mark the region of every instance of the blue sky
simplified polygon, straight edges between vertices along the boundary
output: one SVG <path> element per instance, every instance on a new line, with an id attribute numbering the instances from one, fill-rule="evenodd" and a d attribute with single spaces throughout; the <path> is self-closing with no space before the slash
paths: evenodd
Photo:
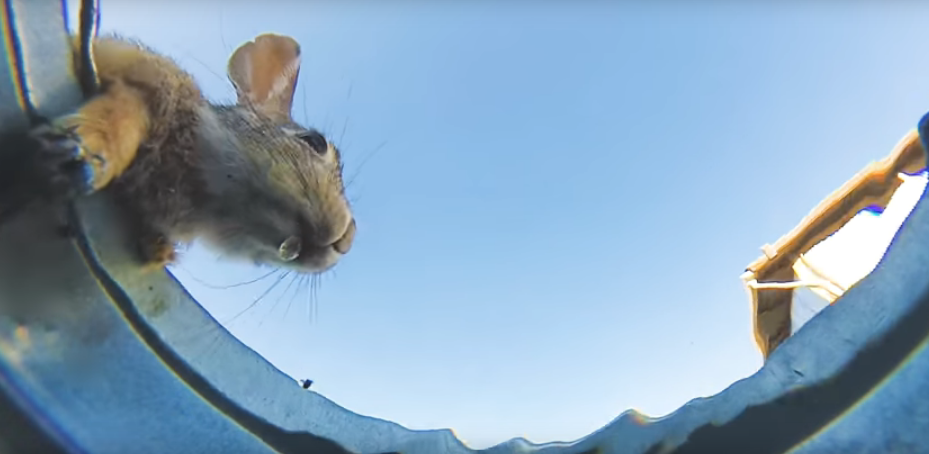
<path id="1" fill-rule="evenodd" d="M 483 447 L 520 435 L 537 442 L 577 439 L 632 407 L 653 416 L 665 415 L 692 398 L 711 395 L 757 370 L 762 361 L 752 341 L 749 302 L 738 277 L 763 244 L 776 241 L 827 195 L 872 160 L 883 158 L 929 107 L 929 59 L 923 58 L 929 4 L 914 2 L 762 2 L 562 2 L 270 1 L 152 2 L 103 0 L 103 28 L 135 37 L 172 56 L 196 76 L 212 99 L 230 101 L 233 93 L 223 74 L 230 50 L 261 32 L 289 33 L 302 43 L 304 59 L 294 114 L 300 121 L 327 131 L 343 149 L 359 230 L 353 250 L 320 284 L 312 311 L 304 288 L 276 291 L 232 321 L 273 282 L 214 290 L 265 274 L 248 266 L 225 263 L 212 252 L 194 246 L 174 273 L 232 332 L 290 376 L 314 379 L 314 389 L 353 411 L 395 421 L 413 429 L 452 428 L 472 446 Z"/>

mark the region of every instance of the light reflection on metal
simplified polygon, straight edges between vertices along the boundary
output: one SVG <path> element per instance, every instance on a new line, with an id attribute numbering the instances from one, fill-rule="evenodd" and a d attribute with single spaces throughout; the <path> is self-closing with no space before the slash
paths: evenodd
<path id="1" fill-rule="evenodd" d="M 844 287 L 810 263 L 805 256 L 829 237 L 844 227 L 858 215 L 865 212 L 882 213 L 906 179 L 926 169 L 926 159 L 919 133 L 914 128 L 897 144 L 889 155 L 878 162 L 873 162 L 821 202 L 793 229 L 774 244 L 762 246 L 763 255 L 750 264 L 741 278 L 747 290 L 753 310 L 753 324 L 756 343 L 766 358 L 796 330 L 792 320 L 792 307 L 798 295 L 794 290 L 803 287 L 824 298 L 831 304 L 845 291 Z"/>
<path id="2" fill-rule="evenodd" d="M 0 227 L 0 422 L 0 443 L 23 452 L 164 453 L 230 453 L 234 452 L 455 454 L 472 452 L 448 430 L 411 431 L 394 423 L 351 413 L 312 390 L 305 390 L 227 332 L 199 306 L 167 271 L 143 273 L 127 252 L 128 241 L 104 193 L 80 200 L 72 213 L 82 230 L 73 241 L 60 236 L 56 227 L 60 217 L 53 208 L 35 206 Z M 929 207 L 920 202 L 904 224 L 880 265 L 774 351 L 760 371 L 710 398 L 695 399 L 667 417 L 654 419 L 630 410 L 600 430 L 576 442 L 536 445 L 518 438 L 481 452 L 496 454 L 524 453 L 925 452 L 929 451 L 929 410 L 918 396 L 929 395 L 929 353 L 926 349 L 929 321 Z M 42 66 L 42 72 L 26 78 L 37 111 L 57 113 L 77 104 L 80 92 L 64 61 L 47 57 L 66 51 L 60 2 L 50 0 L 6 1 L 20 39 L 26 41 L 25 61 Z M 0 92 L 0 125 L 8 132 L 26 125 L 24 112 L 10 122 L 10 106 L 16 106 L 15 93 L 4 87 Z M 19 70 L 8 59 L 3 71 L 10 75 Z"/>

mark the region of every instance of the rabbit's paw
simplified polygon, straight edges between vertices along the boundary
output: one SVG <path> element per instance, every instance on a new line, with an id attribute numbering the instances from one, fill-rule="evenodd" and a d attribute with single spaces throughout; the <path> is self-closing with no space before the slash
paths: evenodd
<path id="1" fill-rule="evenodd" d="M 77 132 L 77 128 L 70 124 L 67 117 L 55 123 L 41 125 L 30 132 L 30 136 L 36 143 L 36 161 L 38 169 L 49 191 L 55 196 L 71 198 L 92 193 L 98 189 L 98 176 L 106 173 L 106 159 L 100 154 L 86 147 Z"/>

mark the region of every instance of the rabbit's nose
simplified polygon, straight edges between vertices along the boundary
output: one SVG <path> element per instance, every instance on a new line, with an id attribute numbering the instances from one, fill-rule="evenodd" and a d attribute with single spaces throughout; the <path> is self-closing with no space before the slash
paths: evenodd
<path id="1" fill-rule="evenodd" d="M 348 225 L 343 235 L 332 244 L 333 249 L 343 255 L 347 253 L 351 248 L 356 230 L 356 224 L 353 218 Z"/>

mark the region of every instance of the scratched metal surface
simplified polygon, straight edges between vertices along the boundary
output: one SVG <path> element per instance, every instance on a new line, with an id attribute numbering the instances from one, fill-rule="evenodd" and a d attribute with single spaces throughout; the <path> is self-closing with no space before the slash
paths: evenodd
<path id="1" fill-rule="evenodd" d="M 53 445 L 62 451 L 103 453 L 326 452 L 435 454 L 472 452 L 448 430 L 410 431 L 394 423 L 358 415 L 299 385 L 233 337 L 204 311 L 166 271 L 142 273 L 133 262 L 118 218 L 103 194 L 79 200 L 71 215 L 79 221 L 83 233 L 73 240 L 56 233 L 60 210 L 36 206 L 0 228 L 0 452 L 53 452 Z M 929 278 L 929 207 L 920 200 L 878 269 L 803 327 L 774 353 L 762 370 L 710 398 L 695 399 L 670 416 L 656 420 L 628 411 L 600 430 L 576 442 L 535 445 L 518 438 L 481 452 L 496 454 L 520 453 L 855 452 L 929 452 L 929 406 L 921 396 L 929 395 Z M 61 3 L 55 0 L 7 0 L 4 36 L 17 36 L 22 45 L 29 103 L 45 116 L 63 113 L 80 101 L 78 87 L 68 71 Z M 0 79 L 0 126 L 5 131 L 25 128 L 29 121 L 17 102 L 16 59 L 5 58 Z"/>

